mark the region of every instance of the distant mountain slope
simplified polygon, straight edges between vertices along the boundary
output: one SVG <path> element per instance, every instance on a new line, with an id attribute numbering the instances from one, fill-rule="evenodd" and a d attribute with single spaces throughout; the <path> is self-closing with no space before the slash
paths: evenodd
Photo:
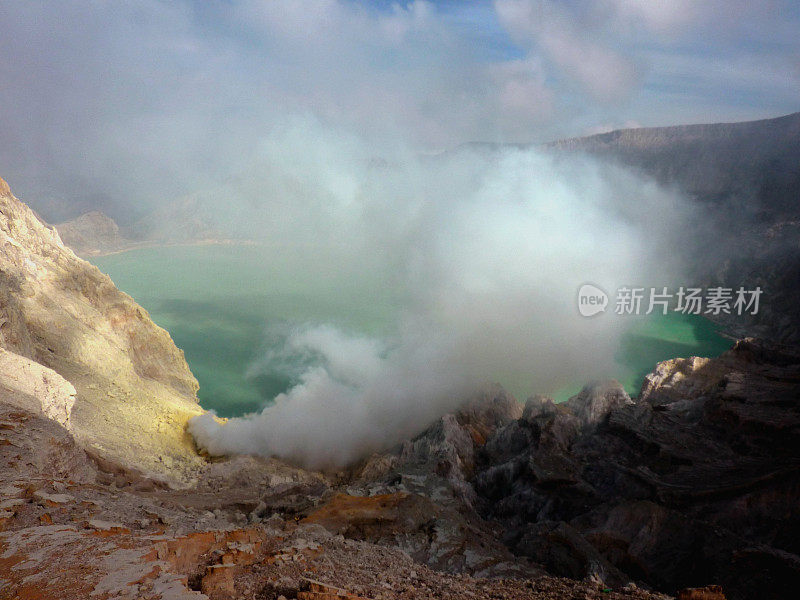
<path id="1" fill-rule="evenodd" d="M 78 254 L 83 256 L 117 251 L 129 246 L 131 242 L 123 237 L 119 227 L 115 221 L 100 211 L 92 211 L 69 221 L 55 225 L 63 242 Z"/>
<path id="2" fill-rule="evenodd" d="M 220 214 L 220 202 L 211 193 L 196 193 L 165 204 L 132 224 L 128 229 L 130 235 L 133 239 L 164 244 L 202 242 L 216 240 L 227 237 L 219 231 L 219 223 L 226 217 Z"/>
<path id="3" fill-rule="evenodd" d="M 544 147 L 556 152 L 581 152 L 643 172 L 665 185 L 677 187 L 697 203 L 703 216 L 686 221 L 687 245 L 674 251 L 683 255 L 691 284 L 698 285 L 754 288 L 759 285 L 764 291 L 761 310 L 754 317 L 718 316 L 729 330 L 737 336 L 757 335 L 787 342 L 800 342 L 800 313 L 797 309 L 797 299 L 800 295 L 800 112 L 782 117 L 748 122 L 617 130 L 604 134 L 552 142 Z"/>
<path id="4" fill-rule="evenodd" d="M 778 118 L 738 123 L 726 123 L 618 130 L 588 137 L 561 140 L 545 145 L 549 149 L 565 151 L 581 151 L 600 157 L 613 159 L 623 164 L 640 169 L 665 184 L 677 184 L 698 200 L 714 203 L 726 203 L 732 208 L 745 209 L 762 220 L 770 220 L 789 215 L 800 216 L 800 112 Z"/>

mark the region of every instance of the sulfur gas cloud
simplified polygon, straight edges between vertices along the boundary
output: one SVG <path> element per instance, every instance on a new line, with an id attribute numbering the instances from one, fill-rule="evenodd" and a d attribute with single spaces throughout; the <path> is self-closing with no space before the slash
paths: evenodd
<path id="1" fill-rule="evenodd" d="M 375 148 L 351 133 L 330 130 L 312 119 L 288 120 L 263 142 L 259 159 L 222 193 L 235 226 L 265 242 L 253 248 L 267 261 L 291 260 L 297 277 L 329 278 L 329 293 L 346 295 L 356 288 L 366 303 L 389 292 L 396 305 L 391 325 L 373 336 L 350 330 L 336 323 L 289 323 L 275 338 L 261 358 L 247 367 L 251 373 L 268 372 L 285 374 L 294 384 L 257 413 L 218 424 L 211 413 L 193 419 L 189 428 L 199 446 L 213 455 L 248 453 L 280 457 L 314 469 L 341 466 L 414 435 L 487 383 L 498 382 L 517 392 L 551 390 L 576 379 L 588 380 L 609 373 L 620 337 L 632 320 L 614 315 L 613 308 L 591 318 L 581 317 L 576 306 L 577 289 L 587 281 L 610 291 L 624 285 L 671 286 L 682 271 L 674 251 L 693 216 L 679 195 L 629 172 L 582 156 L 558 156 L 535 148 L 468 146 L 437 156 L 421 156 L 398 144 Z"/>

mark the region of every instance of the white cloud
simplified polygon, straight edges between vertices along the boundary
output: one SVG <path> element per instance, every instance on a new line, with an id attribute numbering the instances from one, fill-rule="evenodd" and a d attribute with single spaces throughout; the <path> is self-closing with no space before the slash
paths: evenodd
<path id="1" fill-rule="evenodd" d="M 594 39 L 592 22 L 588 25 L 557 3 L 538 0 L 496 0 L 495 6 L 500 21 L 518 42 L 528 47 L 531 53 L 542 52 L 555 68 L 554 72 L 559 76 L 576 83 L 595 99 L 605 102 L 615 101 L 629 94 L 637 80 L 635 63 L 598 39 Z"/>
<path id="2" fill-rule="evenodd" d="M 366 4 L 329 0 L 300 3 L 286 0 L 233 2 L 231 6 L 203 5 L 204 13 L 190 2 L 165 3 L 146 0 L 93 5 L 76 2 L 7 3 L 3 10 L 4 35 L 0 41 L 0 135 L 10 143 L 0 153 L 0 166 L 17 190 L 35 199 L 54 197 L 49 217 L 60 218 L 57 195 L 85 201 L 79 206 L 114 205 L 129 212 L 232 176 L 248 161 L 261 138 L 288 113 L 311 113 L 332 124 L 349 127 L 375 139 L 402 136 L 423 150 L 440 150 L 469 140 L 529 139 L 553 109 L 553 96 L 541 74 L 498 57 L 488 60 L 474 51 L 476 33 L 461 27 L 431 4 L 419 1 L 380 10 Z"/>
<path id="3" fill-rule="evenodd" d="M 490 77 L 497 90 L 500 113 L 519 127 L 525 127 L 526 123 L 541 121 L 550 117 L 553 113 L 555 102 L 555 96 L 553 90 L 546 84 L 544 71 L 538 59 L 531 57 L 524 60 L 514 60 L 490 66 Z"/>
<path id="4" fill-rule="evenodd" d="M 604 46 L 581 39 L 579 34 L 565 30 L 551 30 L 542 34 L 538 42 L 564 76 L 578 82 L 589 93 L 597 99 L 606 102 L 615 101 L 625 97 L 633 90 L 638 78 L 636 67 L 630 60 Z"/>
<path id="5" fill-rule="evenodd" d="M 779 65 L 776 69 L 786 76 L 790 70 L 783 59 L 797 53 L 797 15 L 792 15 L 788 4 L 779 0 L 674 0 L 667 2 L 648 0 L 579 0 L 567 3 L 553 0 L 495 0 L 494 5 L 499 21 L 513 38 L 533 56 L 544 56 L 550 76 L 574 82 L 585 94 L 602 103 L 616 103 L 639 92 L 650 74 L 649 82 L 658 81 L 660 65 L 650 60 L 654 52 L 697 61 L 723 57 L 732 66 L 745 55 L 767 54 L 768 58 Z M 705 74 L 700 70 L 694 70 L 684 79 L 687 86 L 695 85 Z M 776 49 L 782 44 L 786 50 Z"/>
<path id="6" fill-rule="evenodd" d="M 582 0 L 566 3 L 543 0 L 497 0 L 493 6 L 415 1 L 379 7 L 363 1 L 313 0 L 309 2 L 240 0 L 227 3 L 164 2 L 144 0 L 89 4 L 76 1 L 1 2 L 3 35 L 0 39 L 0 136 L 0 169 L 18 191 L 55 219 L 100 206 L 122 217 L 233 176 L 251 160 L 258 144 L 287 113 L 309 113 L 332 125 L 350 128 L 373 140 L 403 137 L 421 151 L 435 151 L 473 140 L 525 142 L 576 134 L 593 123 L 617 123 L 633 117 L 653 125 L 694 119 L 697 105 L 707 114 L 717 105 L 722 119 L 796 109 L 791 97 L 797 77 L 797 16 L 785 15 L 780 1 L 636 2 L 632 0 Z M 760 81 L 765 89 L 736 82 Z"/>
<path id="7" fill-rule="evenodd" d="M 619 22 L 628 24 L 635 27 L 641 26 L 650 31 L 666 33 L 673 32 L 678 28 L 689 25 L 698 19 L 704 11 L 704 6 L 712 3 L 695 0 L 671 0 L 667 1 L 655 0 L 599 0 L 598 8 L 608 10 L 611 16 Z"/>

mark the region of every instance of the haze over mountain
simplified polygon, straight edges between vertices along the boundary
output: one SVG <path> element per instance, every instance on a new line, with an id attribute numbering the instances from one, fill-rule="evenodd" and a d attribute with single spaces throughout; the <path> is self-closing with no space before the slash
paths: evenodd
<path id="1" fill-rule="evenodd" d="M 67 222 L 59 223 L 55 225 L 63 242 L 78 254 L 83 256 L 113 252 L 130 246 L 131 242 L 123 237 L 119 227 L 115 221 L 100 211 L 92 211 Z"/>
<path id="2" fill-rule="evenodd" d="M 714 221 L 726 223 L 728 227 L 773 226 L 800 216 L 796 192 L 800 179 L 800 112 L 781 117 L 745 122 L 624 129 L 591 136 L 554 141 L 543 145 L 546 150 L 568 153 L 586 153 L 642 172 L 666 186 L 675 186 L 714 213 Z M 196 241 L 225 237 L 253 238 L 256 232 L 242 232 L 241 221 L 258 216 L 261 206 L 269 202 L 271 186 L 269 178 L 254 168 L 251 176 L 243 175 L 215 188 L 206 189 L 167 203 L 152 213 L 122 227 L 125 235 L 133 240 L 172 241 Z M 471 143 L 465 146 L 472 148 L 500 149 L 502 144 Z M 232 199 L 242 196 L 251 198 L 245 205 Z M 514 147 L 530 147 L 523 144 Z"/>
<path id="3" fill-rule="evenodd" d="M 782 117 L 751 122 L 630 129 L 548 143 L 542 147 L 546 152 L 569 156 L 585 153 L 603 162 L 631 169 L 691 199 L 692 216 L 685 215 L 681 243 L 671 250 L 684 266 L 684 285 L 764 288 L 761 312 L 748 317 L 719 315 L 719 319 L 731 332 L 741 335 L 757 333 L 784 340 L 800 340 L 800 320 L 793 300 L 800 291 L 800 204 L 796 199 L 800 181 L 800 112 Z M 115 233 L 113 222 L 101 229 L 95 227 L 97 214 L 81 219 L 91 225 L 87 228 L 78 221 L 67 225 L 66 239 L 77 251 L 92 254 L 145 245 L 226 241 L 282 242 L 289 223 L 303 218 L 299 211 L 290 220 L 287 214 L 316 194 L 321 198 L 340 192 L 324 183 L 312 190 L 302 169 L 317 163 L 298 153 L 295 161 L 281 168 L 281 157 L 271 166 L 268 161 L 253 166 L 249 174 L 169 203 Z M 365 178 L 397 176 L 397 166 L 363 155 Z M 273 144 L 271 158 L 301 152 L 296 139 L 291 135 Z M 508 146 L 492 144 L 470 144 L 443 156 L 455 156 L 466 151 L 495 153 Z M 339 142 L 319 138 L 320 147 L 336 148 Z M 443 159 L 434 157 L 422 159 L 422 165 Z M 288 220 L 276 225 L 275 215 Z M 515 144 L 512 148 L 540 147 Z M 290 236 L 285 239 L 293 243 L 301 240 Z"/>
<path id="4" fill-rule="evenodd" d="M 782 340 L 800 341 L 800 314 L 795 306 L 800 290 L 800 112 L 781 117 L 744 123 L 725 123 L 676 127 L 631 129 L 551 143 L 548 147 L 558 151 L 583 152 L 631 167 L 654 177 L 663 184 L 678 187 L 706 214 L 701 224 L 686 222 L 689 246 L 683 250 L 691 267 L 688 274 L 694 283 L 752 289 L 759 285 L 764 289 L 763 307 L 759 314 L 747 319 L 721 315 L 720 320 L 740 335 L 758 333 Z"/>
<path id="5" fill-rule="evenodd" d="M 585 137 L 556 141 L 544 145 L 548 150 L 564 154 L 585 153 L 609 163 L 628 167 L 686 195 L 697 212 L 693 217 L 686 217 L 684 243 L 673 249 L 687 267 L 685 285 L 741 287 L 752 289 L 760 285 L 764 290 L 763 309 L 751 318 L 719 316 L 720 321 L 740 335 L 758 333 L 782 340 L 800 340 L 800 316 L 796 309 L 796 299 L 800 291 L 800 142 L 800 112 L 786 116 L 750 122 L 626 129 Z M 503 145 L 477 144 L 490 153 Z"/>
<path id="6" fill-rule="evenodd" d="M 704 204 L 719 207 L 724 214 L 743 223 L 750 221 L 773 224 L 781 220 L 800 216 L 800 205 L 796 193 L 800 185 L 800 112 L 776 118 L 746 122 L 647 128 L 624 129 L 582 138 L 575 138 L 552 142 L 545 146 L 558 151 L 585 152 L 642 170 L 666 185 L 677 185 L 694 199 Z"/>

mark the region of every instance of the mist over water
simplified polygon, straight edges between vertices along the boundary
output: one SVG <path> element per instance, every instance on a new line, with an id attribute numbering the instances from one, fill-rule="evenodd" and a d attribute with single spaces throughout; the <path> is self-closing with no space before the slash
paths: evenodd
<path id="1" fill-rule="evenodd" d="M 421 157 L 401 146 L 374 148 L 351 136 L 302 119 L 290 123 L 262 146 L 262 162 L 225 189 L 225 203 L 237 217 L 227 225 L 245 224 L 240 233 L 262 240 L 263 261 L 290 261 L 297 278 L 311 278 L 330 295 L 357 295 L 366 302 L 390 294 L 395 308 L 389 326 L 372 336 L 331 323 L 295 322 L 281 332 L 269 332 L 280 342 L 247 367 L 252 375 L 282 373 L 295 384 L 259 413 L 218 424 L 210 414 L 194 419 L 189 427 L 198 444 L 212 454 L 251 453 L 282 457 L 310 467 L 338 466 L 419 432 L 442 413 L 454 409 L 479 387 L 495 380 L 517 389 L 553 390 L 580 377 L 588 380 L 609 370 L 629 319 L 608 314 L 589 319 L 579 316 L 575 304 L 577 288 L 590 281 L 612 291 L 621 285 L 673 285 L 681 269 L 671 251 L 690 212 L 680 197 L 630 173 L 583 157 L 554 157 L 535 150 L 509 149 L 493 152 L 467 148 L 435 157 Z"/>

